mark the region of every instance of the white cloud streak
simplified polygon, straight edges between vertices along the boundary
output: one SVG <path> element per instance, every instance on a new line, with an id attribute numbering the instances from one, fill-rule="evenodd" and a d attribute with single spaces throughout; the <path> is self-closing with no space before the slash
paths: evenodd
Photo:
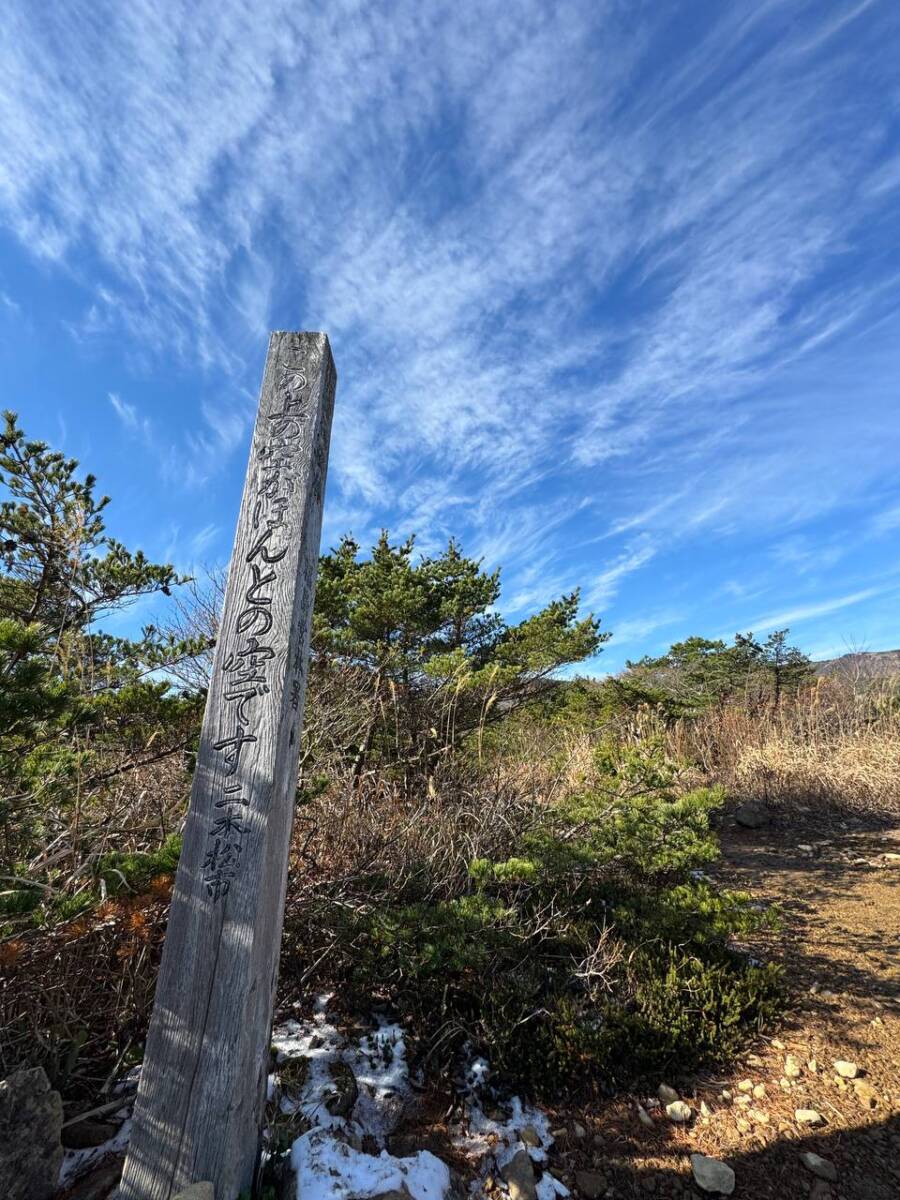
<path id="1" fill-rule="evenodd" d="M 867 3 L 720 6 L 688 40 L 677 42 L 678 15 L 639 22 L 613 3 L 499 6 L 334 3 L 319 10 L 271 0 L 262 19 L 249 3 L 73 3 L 47 14 L 26 2 L 10 4 L 0 36 L 0 214 L 30 252 L 78 274 L 86 247 L 97 259 L 83 318 L 72 329 L 85 342 L 123 328 L 148 355 L 198 363 L 223 381 L 214 401 L 197 399 L 193 429 L 159 456 L 169 481 L 198 486 L 247 440 L 263 332 L 276 315 L 332 333 L 341 376 L 329 491 L 336 513 L 361 532 L 388 520 L 399 530 L 426 529 L 435 540 L 459 528 L 490 560 L 511 563 L 516 600 L 536 603 L 541 581 L 563 585 L 573 574 L 564 553 L 585 538 L 568 523 L 590 498 L 622 550 L 588 589 L 591 604 L 607 603 L 625 578 L 649 562 L 660 539 L 712 534 L 751 521 L 765 527 L 808 519 L 836 504 L 836 478 L 792 470 L 797 454 L 784 440 L 806 436 L 809 409 L 762 395 L 800 353 L 819 353 L 890 310 L 891 292 L 869 276 L 850 289 L 828 273 L 884 215 L 895 186 L 895 164 L 879 162 L 878 85 L 897 15 Z M 865 488 L 881 471 L 884 429 L 869 438 L 843 475 L 848 487 Z M 858 99 L 839 131 L 822 97 L 843 88 Z M 852 29 L 867 74 L 833 48 Z M 832 454 L 811 434 L 812 460 Z"/>

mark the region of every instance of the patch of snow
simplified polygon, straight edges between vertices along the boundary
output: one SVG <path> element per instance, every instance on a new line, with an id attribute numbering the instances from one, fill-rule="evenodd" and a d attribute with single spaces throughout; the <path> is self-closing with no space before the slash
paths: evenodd
<path id="1" fill-rule="evenodd" d="M 537 1200 L 554 1200 L 555 1196 L 565 1197 L 570 1195 L 569 1189 L 559 1180 L 554 1177 L 549 1171 L 545 1171 L 536 1184 Z"/>
<path id="2" fill-rule="evenodd" d="M 376 1029 L 360 1039 L 358 1045 L 350 1044 L 328 1019 L 327 1002 L 330 997 L 319 997 L 310 1021 L 288 1020 L 273 1029 L 272 1041 L 279 1065 L 294 1059 L 303 1059 L 307 1062 L 306 1076 L 297 1096 L 283 1095 L 280 1100 L 281 1111 L 288 1114 L 301 1113 L 312 1126 L 335 1130 L 347 1130 L 360 1136 L 371 1135 L 382 1148 L 387 1137 L 396 1127 L 412 1097 L 403 1029 L 398 1024 L 380 1020 Z M 329 1067 L 340 1062 L 350 1068 L 357 1082 L 359 1093 L 349 1120 L 329 1112 L 325 1102 L 337 1091 Z M 270 1077 L 268 1091 L 270 1100 L 277 1094 L 278 1070 Z"/>
<path id="3" fill-rule="evenodd" d="M 553 1200 L 570 1195 L 569 1190 L 546 1169 L 547 1152 L 553 1141 L 548 1116 L 540 1109 L 523 1103 L 519 1097 L 513 1097 L 504 1103 L 497 1103 L 495 1111 L 506 1114 L 502 1117 L 487 1115 L 480 1101 L 469 1101 L 466 1118 L 453 1131 L 453 1144 L 477 1164 L 478 1176 L 469 1186 L 472 1197 L 484 1196 L 484 1183 L 489 1175 L 496 1177 L 498 1171 L 510 1161 L 519 1150 L 526 1149 L 530 1157 L 542 1170 L 536 1183 L 538 1200 Z M 476 1059 L 464 1072 L 467 1087 L 472 1076 L 487 1079 L 490 1070 L 484 1059 Z M 540 1145 L 529 1144 L 533 1139 L 529 1133 L 528 1143 L 522 1140 L 520 1132 L 530 1127 Z"/>
<path id="4" fill-rule="evenodd" d="M 482 1057 L 475 1057 L 467 1066 L 464 1073 L 465 1085 L 468 1090 L 477 1094 L 483 1090 L 487 1083 L 491 1073 L 488 1062 Z"/>
<path id="5" fill-rule="evenodd" d="M 540 1109 L 524 1105 L 519 1097 L 512 1097 L 508 1104 L 510 1115 L 504 1120 L 488 1117 L 478 1103 L 470 1106 L 464 1128 L 460 1127 L 454 1138 L 454 1144 L 469 1155 L 483 1155 L 493 1148 L 498 1166 L 504 1165 L 522 1146 L 519 1136 L 519 1131 L 531 1125 L 540 1140 L 540 1146 L 526 1146 L 532 1161 L 541 1163 L 546 1161 L 548 1148 L 553 1144 L 548 1117 Z"/>
<path id="6" fill-rule="evenodd" d="M 341 1200 L 346 1197 L 363 1198 L 376 1196 L 388 1190 L 406 1189 L 414 1200 L 443 1200 L 450 1188 L 450 1174 L 447 1165 L 427 1150 L 408 1157 L 398 1158 L 383 1151 L 377 1156 L 366 1154 L 338 1140 L 326 1130 L 314 1128 L 295 1141 L 291 1151 L 291 1163 L 296 1176 L 298 1200 Z"/>
<path id="7" fill-rule="evenodd" d="M 65 1150 L 59 1177 L 59 1187 L 66 1187 L 107 1155 L 123 1153 L 127 1149 L 132 1123 L 129 1117 L 120 1127 L 116 1134 L 112 1138 L 97 1146 L 78 1150 Z"/>

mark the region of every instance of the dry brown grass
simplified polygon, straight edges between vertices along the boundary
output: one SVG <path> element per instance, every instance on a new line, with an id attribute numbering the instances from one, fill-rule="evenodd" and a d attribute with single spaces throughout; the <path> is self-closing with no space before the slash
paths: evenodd
<path id="1" fill-rule="evenodd" d="M 751 709 L 735 705 L 712 710 L 693 720 L 677 722 L 665 735 L 672 753 L 696 764 L 706 778 L 723 784 L 733 796 L 763 799 L 774 805 L 826 805 L 840 811 L 894 818 L 900 815 L 900 683 L 897 679 L 868 683 L 847 678 L 822 677 L 810 688 L 776 708 Z"/>

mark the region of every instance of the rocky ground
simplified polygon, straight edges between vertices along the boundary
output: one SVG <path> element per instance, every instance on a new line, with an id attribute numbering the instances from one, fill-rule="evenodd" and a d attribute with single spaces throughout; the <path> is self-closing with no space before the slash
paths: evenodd
<path id="1" fill-rule="evenodd" d="M 384 1196 L 432 1200 L 455 1194 L 498 1200 L 547 1200 L 569 1193 L 591 1200 L 654 1196 L 692 1200 L 732 1190 L 736 1197 L 811 1197 L 815 1200 L 891 1200 L 900 1190 L 900 831 L 803 811 L 750 830 L 727 818 L 722 829 L 723 857 L 716 871 L 721 880 L 783 910 L 782 928 L 746 950 L 784 960 L 795 999 L 783 1027 L 758 1039 L 734 1070 L 718 1076 L 680 1076 L 676 1065 L 652 1092 L 621 1096 L 589 1108 L 529 1109 L 518 1101 L 475 1100 L 482 1064 L 472 1063 L 467 1100 L 431 1093 L 408 1069 L 402 1028 L 384 1023 L 351 1029 L 325 1005 L 282 1026 L 276 1039 L 280 1057 L 271 1081 L 270 1121 L 275 1139 L 293 1147 L 291 1159 L 307 1200 Z M 64 1200 L 105 1200 L 121 1159 L 122 1129 L 114 1148 L 68 1153 Z"/>
<path id="2" fill-rule="evenodd" d="M 558 1122 L 566 1130 L 551 1156 L 586 1197 L 702 1196 L 692 1177 L 690 1154 L 699 1153 L 727 1162 L 735 1173 L 737 1197 L 813 1197 L 817 1200 L 887 1200 L 900 1196 L 900 830 L 800 813 L 753 831 L 728 821 L 722 831 L 723 857 L 716 874 L 724 881 L 782 909 L 782 928 L 754 951 L 783 959 L 796 1000 L 785 1027 L 757 1041 L 734 1071 L 718 1077 L 668 1078 L 693 1111 L 689 1124 L 673 1124 L 658 1097 L 627 1097 Z M 642 1102 L 653 1126 L 641 1120 L 636 1103 Z M 817 1154 L 826 1165 L 801 1158 Z"/>

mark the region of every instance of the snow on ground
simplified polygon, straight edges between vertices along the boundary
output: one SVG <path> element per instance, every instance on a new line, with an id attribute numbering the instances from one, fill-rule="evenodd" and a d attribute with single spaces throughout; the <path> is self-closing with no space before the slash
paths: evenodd
<path id="1" fill-rule="evenodd" d="M 269 1097 L 273 1098 L 278 1088 L 279 1067 L 289 1060 L 304 1059 L 307 1064 L 306 1074 L 298 1093 L 286 1086 L 280 1100 L 281 1111 L 287 1114 L 302 1113 L 310 1124 L 325 1129 L 344 1130 L 361 1138 L 369 1134 L 381 1148 L 397 1126 L 412 1100 L 403 1030 L 399 1025 L 380 1020 L 377 1027 L 355 1045 L 347 1042 L 327 1017 L 327 997 L 319 997 L 312 1018 L 306 1021 L 289 1020 L 275 1027 L 271 1042 L 277 1054 L 276 1073 L 269 1078 Z M 352 1072 L 358 1087 L 358 1095 L 348 1119 L 329 1111 L 328 1102 L 338 1095 L 338 1086 L 330 1069 L 341 1063 Z"/>
<path id="2" fill-rule="evenodd" d="M 132 1122 L 129 1117 L 120 1127 L 113 1138 L 97 1146 L 78 1150 L 65 1149 L 58 1182 L 60 1187 L 67 1186 L 106 1156 L 110 1154 L 120 1154 L 126 1150 L 130 1135 Z"/>
<path id="3" fill-rule="evenodd" d="M 443 1200 L 450 1188 L 449 1167 L 429 1151 L 421 1151 L 408 1157 L 398 1158 L 382 1150 L 378 1156 L 367 1154 L 335 1138 L 328 1130 L 313 1129 L 294 1141 L 291 1152 L 291 1163 L 296 1176 L 298 1200 L 340 1200 L 344 1197 L 373 1197 L 388 1191 L 405 1189 L 416 1200 Z"/>
<path id="4" fill-rule="evenodd" d="M 310 1128 L 291 1144 L 290 1159 L 296 1178 L 298 1200 L 366 1200 L 388 1191 L 406 1191 L 413 1200 L 445 1200 L 451 1190 L 450 1168 L 427 1149 L 401 1158 L 387 1152 L 386 1141 L 413 1107 L 416 1095 L 410 1081 L 405 1035 L 401 1025 L 380 1018 L 374 1028 L 354 1042 L 348 1040 L 328 1017 L 328 995 L 318 998 L 311 1018 L 287 1020 L 274 1027 L 272 1040 L 277 1065 L 268 1080 L 268 1098 L 286 1116 L 300 1116 Z M 485 1059 L 471 1058 L 464 1072 L 465 1118 L 450 1129 L 454 1147 L 469 1159 L 475 1177 L 469 1188 L 472 1200 L 483 1196 L 483 1184 L 489 1175 L 497 1175 L 518 1150 L 525 1148 L 540 1171 L 552 1141 L 548 1119 L 540 1109 L 524 1105 L 518 1097 L 488 1105 L 482 1098 L 489 1090 L 490 1069 Z M 106 1156 L 126 1150 L 132 1122 L 126 1119 L 113 1139 L 97 1147 L 65 1153 L 59 1184 L 66 1187 Z M 555 1200 L 568 1195 L 567 1189 L 545 1169 L 537 1181 L 537 1200 Z M 380 1152 L 367 1154 L 362 1148 L 365 1139 Z M 358 1091 L 354 1099 L 351 1072 Z M 136 1082 L 137 1068 L 127 1082 Z"/>
<path id="5" fill-rule="evenodd" d="M 478 1164 L 478 1175 L 469 1186 L 473 1196 L 484 1195 L 484 1181 L 497 1170 L 501 1171 L 519 1150 L 526 1149 L 533 1163 L 543 1166 L 547 1160 L 547 1151 L 553 1142 L 548 1119 L 543 1110 L 523 1104 L 519 1097 L 512 1097 L 506 1104 L 493 1109 L 488 1106 L 492 1115 L 488 1116 L 480 1102 L 473 1100 L 469 1104 L 466 1119 L 452 1129 L 454 1145 Z M 536 1183 L 538 1200 L 552 1200 L 570 1195 L 565 1185 L 545 1169 Z M 477 1059 L 476 1074 L 486 1075 L 486 1063 Z"/>
<path id="6" fill-rule="evenodd" d="M 386 1151 L 385 1142 L 414 1103 L 403 1028 L 382 1018 L 375 1029 L 352 1044 L 328 1018 L 328 997 L 321 997 L 310 1019 L 286 1021 L 275 1028 L 272 1041 L 278 1057 L 275 1072 L 269 1081 L 269 1098 L 279 1097 L 279 1108 L 286 1114 L 301 1113 L 313 1127 L 292 1143 L 291 1159 L 301 1200 L 341 1200 L 345 1197 L 371 1198 L 386 1191 L 406 1189 L 414 1200 L 443 1200 L 451 1186 L 448 1166 L 428 1150 L 400 1158 Z M 450 1130 L 454 1146 L 469 1159 L 476 1177 L 470 1187 L 472 1198 L 482 1195 L 486 1176 L 500 1172 L 518 1150 L 525 1149 L 540 1171 L 552 1141 L 548 1118 L 541 1110 L 525 1105 L 516 1097 L 501 1104 L 483 1106 L 480 1098 L 488 1087 L 490 1068 L 483 1058 L 472 1058 L 464 1070 L 465 1118 Z M 356 1101 L 345 1117 L 332 1114 L 339 1063 L 352 1071 L 359 1089 Z M 564 1185 L 544 1169 L 537 1183 L 538 1200 L 551 1200 L 569 1195 Z M 289 1062 L 299 1058 L 308 1060 L 299 1085 L 291 1088 Z M 365 1136 L 373 1138 L 381 1153 L 368 1155 L 361 1148 Z"/>

